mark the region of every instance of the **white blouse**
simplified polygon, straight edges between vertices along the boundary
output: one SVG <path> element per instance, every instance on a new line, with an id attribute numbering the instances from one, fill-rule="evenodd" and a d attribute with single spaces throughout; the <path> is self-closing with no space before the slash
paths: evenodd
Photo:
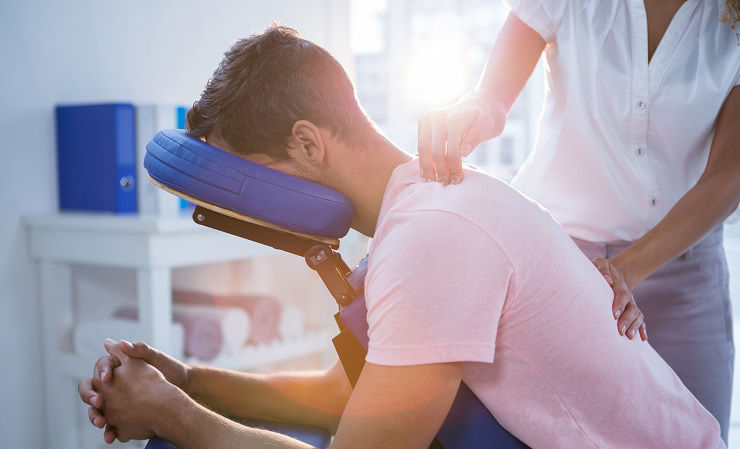
<path id="1" fill-rule="evenodd" d="M 740 48 L 736 30 L 718 18 L 726 12 L 723 0 L 688 0 L 678 10 L 649 63 L 646 14 L 643 0 L 534 0 L 511 0 L 512 12 L 546 40 L 547 87 L 545 104 L 534 149 L 513 182 L 516 187 L 545 206 L 572 236 L 589 241 L 611 242 L 636 240 L 659 222 L 683 195 L 694 185 L 705 168 L 718 114 L 728 94 L 740 81 Z"/>

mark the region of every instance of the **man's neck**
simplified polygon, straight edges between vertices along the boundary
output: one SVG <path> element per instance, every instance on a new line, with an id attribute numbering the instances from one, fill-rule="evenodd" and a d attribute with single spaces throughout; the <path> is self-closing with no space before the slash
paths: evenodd
<path id="1" fill-rule="evenodd" d="M 339 182 L 336 188 L 351 200 L 355 208 L 355 217 L 352 224 L 353 228 L 364 235 L 372 237 L 375 231 L 385 191 L 391 175 L 395 168 L 411 159 L 411 157 L 382 136 L 378 141 L 369 147 L 355 150 L 360 156 L 353 158 L 353 166 Z"/>

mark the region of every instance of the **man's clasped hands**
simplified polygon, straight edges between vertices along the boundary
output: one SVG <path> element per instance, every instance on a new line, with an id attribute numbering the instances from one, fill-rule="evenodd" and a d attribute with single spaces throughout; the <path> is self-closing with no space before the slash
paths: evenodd
<path id="1" fill-rule="evenodd" d="M 188 382 L 188 366 L 164 353 L 141 342 L 132 343 L 125 340 L 117 341 L 106 339 L 104 345 L 108 355 L 100 358 L 95 365 L 92 378 L 84 380 L 78 384 L 78 390 L 81 400 L 89 405 L 88 414 L 90 422 L 95 426 L 104 430 L 104 440 L 110 444 L 117 439 L 123 442 L 133 439 L 148 439 L 162 434 L 160 427 L 167 425 L 168 414 L 162 411 L 170 409 L 173 404 L 186 398 L 185 390 Z"/>

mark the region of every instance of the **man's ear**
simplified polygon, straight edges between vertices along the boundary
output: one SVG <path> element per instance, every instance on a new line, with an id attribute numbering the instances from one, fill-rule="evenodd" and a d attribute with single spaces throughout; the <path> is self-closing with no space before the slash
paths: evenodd
<path id="1" fill-rule="evenodd" d="M 312 122 L 305 120 L 299 120 L 293 124 L 291 135 L 288 141 L 287 150 L 292 159 L 302 164 L 306 164 L 316 168 L 321 168 L 325 162 L 325 146 L 321 135 L 318 128 Z"/>

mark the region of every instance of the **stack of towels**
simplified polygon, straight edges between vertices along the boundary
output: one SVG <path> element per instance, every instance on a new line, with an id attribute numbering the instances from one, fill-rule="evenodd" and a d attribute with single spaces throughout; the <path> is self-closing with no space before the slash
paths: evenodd
<path id="1" fill-rule="evenodd" d="M 186 358 L 194 357 L 203 361 L 213 360 L 221 353 L 234 354 L 248 344 L 264 344 L 275 340 L 296 338 L 304 333 L 304 316 L 301 310 L 295 306 L 283 305 L 273 297 L 253 295 L 219 295 L 194 291 L 174 290 L 173 295 L 173 320 L 172 327 L 173 355 Z M 105 337 L 139 340 L 138 311 L 134 306 L 126 306 L 115 310 L 113 319 L 82 324 L 76 327 L 74 334 L 75 350 L 80 353 L 99 352 L 100 343 Z"/>

